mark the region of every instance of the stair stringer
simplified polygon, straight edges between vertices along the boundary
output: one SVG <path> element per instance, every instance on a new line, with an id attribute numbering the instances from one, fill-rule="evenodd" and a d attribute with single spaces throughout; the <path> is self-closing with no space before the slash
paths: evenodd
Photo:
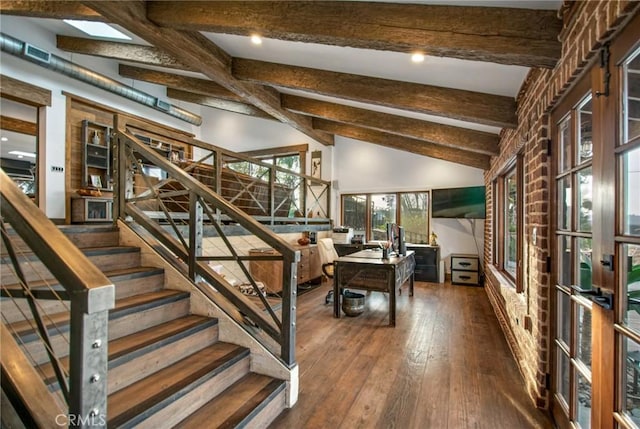
<path id="1" fill-rule="evenodd" d="M 165 288 L 189 292 L 190 296 L 191 314 L 217 318 L 219 329 L 219 340 L 248 348 L 251 352 L 250 361 L 250 371 L 259 374 L 286 381 L 286 405 L 289 409 L 294 406 L 298 399 L 299 383 L 299 369 L 297 364 L 289 368 L 244 329 L 230 314 L 235 314 L 239 321 L 242 317 L 232 304 L 226 304 L 224 309 L 221 308 L 225 300 L 221 295 L 220 304 L 214 303 L 208 298 L 185 276 L 162 257 L 157 252 L 123 221 L 118 220 L 118 227 L 120 231 L 120 245 L 140 247 L 141 264 L 145 266 L 163 267 L 165 271 Z"/>

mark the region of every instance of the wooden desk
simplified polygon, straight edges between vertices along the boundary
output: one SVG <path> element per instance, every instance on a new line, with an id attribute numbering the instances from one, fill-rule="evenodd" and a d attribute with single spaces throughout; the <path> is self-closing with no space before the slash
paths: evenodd
<path id="1" fill-rule="evenodd" d="M 385 260 L 381 259 L 382 250 L 364 250 L 338 258 L 334 263 L 334 317 L 340 318 L 341 314 L 340 290 L 344 288 L 373 291 L 389 292 L 389 325 L 395 326 L 396 296 L 396 290 L 401 291 L 401 286 L 408 280 L 410 281 L 409 288 L 410 296 L 413 296 L 415 260 L 414 251 L 407 251 L 406 256 L 392 257 Z"/>

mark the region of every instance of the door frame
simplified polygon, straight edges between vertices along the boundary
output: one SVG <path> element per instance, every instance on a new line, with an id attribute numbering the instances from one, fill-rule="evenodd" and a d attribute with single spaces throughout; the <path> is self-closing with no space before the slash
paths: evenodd
<path id="1" fill-rule="evenodd" d="M 36 151 L 37 157 L 37 164 L 36 203 L 41 210 L 46 213 L 46 175 L 47 171 L 46 152 L 46 108 L 52 106 L 52 93 L 50 90 L 27 83 L 2 74 L 0 74 L 0 92 L 3 97 L 24 104 L 32 106 L 37 108 L 36 131 L 37 147 Z"/>

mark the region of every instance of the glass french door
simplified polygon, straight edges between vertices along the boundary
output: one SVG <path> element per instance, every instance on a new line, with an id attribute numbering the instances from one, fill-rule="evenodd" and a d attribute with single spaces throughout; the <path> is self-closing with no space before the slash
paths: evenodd
<path id="1" fill-rule="evenodd" d="M 593 135 L 592 94 L 589 90 L 582 92 L 576 104 L 572 106 L 556 124 L 557 159 L 555 179 L 556 201 L 555 242 L 556 246 L 555 259 L 556 330 L 554 344 L 556 375 L 555 405 L 560 413 L 577 427 L 591 428 L 592 368 L 592 302 L 586 294 L 592 292 L 593 194 Z"/>
<path id="2" fill-rule="evenodd" d="M 593 66 L 568 94 L 552 114 L 552 134 L 554 142 L 553 193 L 555 200 L 553 243 L 554 324 L 551 409 L 557 422 L 561 428 L 640 429 L 640 16 L 637 15 L 602 54 L 604 60 Z"/>
<path id="3" fill-rule="evenodd" d="M 615 154 L 616 174 L 614 179 L 616 194 L 620 209 L 616 224 L 615 247 L 617 259 L 618 275 L 615 280 L 620 297 L 619 301 L 620 307 L 614 327 L 617 353 L 616 385 L 617 395 L 615 418 L 618 427 L 640 428 L 640 240 L 640 48 L 635 42 L 636 47 L 627 55 L 623 55 L 619 64 L 620 74 L 620 136 L 613 150 Z"/>

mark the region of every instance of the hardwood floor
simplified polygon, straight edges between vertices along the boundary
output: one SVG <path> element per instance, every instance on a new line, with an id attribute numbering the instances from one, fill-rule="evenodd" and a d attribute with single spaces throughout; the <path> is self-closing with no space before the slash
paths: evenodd
<path id="1" fill-rule="evenodd" d="M 366 296 L 366 311 L 358 317 L 333 318 L 331 305 L 324 305 L 325 296 L 330 287 L 329 283 L 300 297 L 298 303 L 297 359 L 300 367 L 300 389 L 298 402 L 293 409 L 286 410 L 269 428 L 456 428 L 553 428 L 552 424 L 543 412 L 535 408 L 525 391 L 524 384 L 483 288 L 416 282 L 414 297 L 409 297 L 407 284 L 397 302 L 397 327 L 388 327 L 388 296 L 376 291 Z"/>

